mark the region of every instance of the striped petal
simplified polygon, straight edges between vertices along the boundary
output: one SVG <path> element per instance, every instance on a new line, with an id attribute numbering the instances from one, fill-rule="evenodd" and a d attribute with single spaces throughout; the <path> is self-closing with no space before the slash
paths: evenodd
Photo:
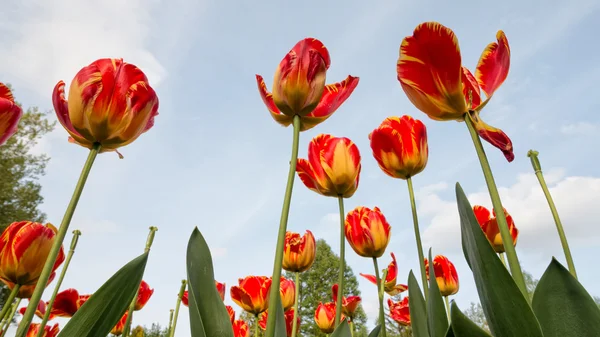
<path id="1" fill-rule="evenodd" d="M 501 130 L 497 128 L 491 126 L 482 121 L 479 117 L 477 111 L 473 114 L 469 114 L 470 117 L 474 124 L 479 136 L 495 147 L 501 150 L 508 162 L 512 162 L 515 156 L 513 150 L 512 142 L 508 136 Z"/>
<path id="2" fill-rule="evenodd" d="M 8 138 L 12 137 L 18 130 L 18 123 L 22 115 L 22 110 L 14 101 L 12 93 L 8 87 L 2 83 L 0 83 L 0 145 L 4 144 Z"/>
<path id="3" fill-rule="evenodd" d="M 481 103 L 480 88 L 478 82 L 469 70 L 469 69 L 463 66 L 462 69 L 462 79 L 463 93 L 469 109 L 474 109 L 478 107 Z"/>
<path id="4" fill-rule="evenodd" d="M 347 100 L 359 83 L 359 78 L 349 75 L 346 79 L 340 82 L 326 86 L 321 99 L 317 107 L 308 115 L 312 117 L 318 117 L 327 119 L 330 116 Z"/>
<path id="5" fill-rule="evenodd" d="M 499 30 L 496 35 L 497 41 L 489 44 L 482 53 L 476 69 L 475 76 L 482 90 L 486 95 L 488 100 L 507 78 L 510 66 L 510 48 L 506 37 L 503 31 Z"/>

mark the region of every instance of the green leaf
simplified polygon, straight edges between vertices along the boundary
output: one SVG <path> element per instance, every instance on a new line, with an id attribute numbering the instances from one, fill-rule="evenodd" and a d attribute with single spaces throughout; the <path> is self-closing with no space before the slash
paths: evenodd
<path id="1" fill-rule="evenodd" d="M 206 336 L 215 337 L 233 337 L 233 332 L 228 313 L 215 286 L 215 281 L 211 254 L 208 245 L 198 229 L 195 228 L 190 238 L 187 249 L 187 265 L 188 287 L 190 310 L 190 324 L 192 331 L 192 335 L 200 337 Z"/>
<path id="2" fill-rule="evenodd" d="M 445 335 L 445 337 L 455 337 L 454 333 L 452 329 L 452 326 L 449 326 L 447 331 Z"/>
<path id="3" fill-rule="evenodd" d="M 428 256 L 429 266 L 429 294 L 427 304 L 427 320 L 430 337 L 445 337 L 448 330 L 448 319 L 443 298 L 442 297 L 437 282 L 433 265 L 433 261 L 431 248 L 430 247 Z"/>
<path id="4" fill-rule="evenodd" d="M 572 276 L 566 268 L 553 258 L 538 284 L 534 293 L 533 302 L 533 309 L 540 323 L 545 337 L 575 337 L 598 336 L 600 332 L 600 310 L 593 299 L 580 283 Z"/>
<path id="5" fill-rule="evenodd" d="M 377 325 L 369 334 L 368 337 L 378 337 L 381 329 L 381 325 Z"/>
<path id="6" fill-rule="evenodd" d="M 60 332 L 58 337 L 106 337 L 122 317 L 128 308 L 135 295 L 143 276 L 148 257 L 148 253 L 144 253 L 128 263 L 118 271 L 106 282 L 88 299 L 68 322 Z"/>
<path id="7" fill-rule="evenodd" d="M 344 319 L 338 326 L 335 330 L 330 336 L 331 337 L 352 337 L 351 331 L 348 322 Z M 285 337 L 285 334 L 281 336 L 277 335 L 276 337 Z"/>
<path id="8" fill-rule="evenodd" d="M 540 326 L 529 304 L 507 270 L 498 257 L 482 231 L 473 212 L 472 208 L 459 183 L 456 184 L 456 192 L 461 224 L 462 241 L 464 253 L 472 271 L 483 310 L 493 335 L 497 337 L 509 337 L 518 336 L 539 337 L 543 336 Z"/>
<path id="9" fill-rule="evenodd" d="M 282 302 L 279 292 L 277 295 L 276 322 L 275 320 L 275 336 L 278 337 L 286 337 L 287 335 L 285 316 Z"/>
<path id="10" fill-rule="evenodd" d="M 458 337 L 491 337 L 487 332 L 482 329 L 476 324 L 463 314 L 457 306 L 454 301 L 452 301 L 451 308 L 451 327 L 452 333 L 448 332 L 447 337 L 451 336 Z M 519 334 L 513 336 L 529 336 Z"/>
<path id="11" fill-rule="evenodd" d="M 427 320 L 426 306 L 424 298 L 418 283 L 411 269 L 409 275 L 408 282 L 409 302 L 409 306 L 413 337 L 429 337 L 429 334 L 427 325 L 428 319 Z"/>

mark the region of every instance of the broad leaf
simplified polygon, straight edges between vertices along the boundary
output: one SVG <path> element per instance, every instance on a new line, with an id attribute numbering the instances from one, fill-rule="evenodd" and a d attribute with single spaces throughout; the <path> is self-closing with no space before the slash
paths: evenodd
<path id="1" fill-rule="evenodd" d="M 348 322 L 344 319 L 338 326 L 335 330 L 330 336 L 331 337 L 352 337 L 352 335 Z M 282 337 L 286 336 L 284 332 L 284 335 L 281 336 L 277 335 L 274 337 Z"/>
<path id="2" fill-rule="evenodd" d="M 277 308 L 276 312 L 275 331 L 275 337 L 286 337 L 287 335 L 285 316 L 282 302 L 279 292 L 277 295 Z M 297 329 L 301 328 L 298 325 Z"/>
<path id="3" fill-rule="evenodd" d="M 427 320 L 426 306 L 424 298 L 418 283 L 411 269 L 408 280 L 409 303 L 410 317 L 413 335 L 415 337 L 429 337 L 427 325 L 428 318 Z"/>
<path id="4" fill-rule="evenodd" d="M 540 323 L 545 337 L 577 337 L 598 336 L 600 332 L 600 310 L 593 299 L 580 283 L 572 276 L 566 268 L 553 258 L 538 284 L 534 293 L 533 302 L 533 309 Z"/>
<path id="5" fill-rule="evenodd" d="M 451 327 L 452 333 L 448 332 L 447 337 L 451 336 L 458 337 L 491 337 L 488 333 L 473 322 L 461 312 L 457 306 L 454 301 L 452 301 L 451 308 Z M 519 335 L 514 336 L 522 336 L 524 337 L 528 335 Z"/>
<path id="6" fill-rule="evenodd" d="M 215 286 L 213 267 L 211 253 L 205 240 L 198 229 L 195 228 L 190 238 L 187 249 L 187 265 L 188 289 L 190 308 L 190 325 L 192 329 L 192 335 L 200 337 L 233 337 L 233 331 L 228 313 Z"/>
<path id="7" fill-rule="evenodd" d="M 428 329 L 430 337 L 445 337 L 448 330 L 448 317 L 446 311 L 444 302 L 438 286 L 435 274 L 431 248 L 429 249 L 429 265 L 429 294 L 427 302 L 427 317 Z"/>
<path id="8" fill-rule="evenodd" d="M 382 325 L 378 325 L 369 333 L 368 337 L 378 337 L 382 327 L 380 326 Z"/>
<path id="9" fill-rule="evenodd" d="M 106 282 L 88 299 L 68 322 L 60 332 L 58 337 L 106 337 L 122 317 L 128 308 L 135 295 L 143 276 L 148 257 L 148 253 L 144 253 L 131 261 L 118 271 Z"/>
<path id="10" fill-rule="evenodd" d="M 507 270 L 498 257 L 482 231 L 472 210 L 471 206 L 460 185 L 457 182 L 456 191 L 459 214 L 460 214 L 463 249 L 473 274 L 481 303 L 492 334 L 497 337 L 512 337 L 516 336 L 543 337 L 539 323 L 527 301 Z"/>

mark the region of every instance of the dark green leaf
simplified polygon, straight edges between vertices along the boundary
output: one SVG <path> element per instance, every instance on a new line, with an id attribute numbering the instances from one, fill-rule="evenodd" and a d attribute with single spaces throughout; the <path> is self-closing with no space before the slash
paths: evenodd
<path id="1" fill-rule="evenodd" d="M 444 337 L 448 329 L 448 319 L 443 298 L 442 297 L 436 279 L 431 249 L 430 248 L 428 257 L 429 265 L 429 294 L 427 304 L 427 320 L 430 337 Z"/>
<path id="2" fill-rule="evenodd" d="M 344 319 L 338 326 L 335 330 L 330 336 L 331 337 L 350 337 L 352 336 L 350 328 L 348 322 Z M 285 333 L 283 336 L 275 336 L 278 337 L 285 337 Z"/>
<path id="3" fill-rule="evenodd" d="M 533 309 L 542 327 L 545 337 L 577 337 L 598 336 L 600 332 L 600 310 L 593 299 L 580 283 L 572 276 L 566 268 L 553 258 L 538 284 L 533 297 Z"/>
<path id="4" fill-rule="evenodd" d="M 59 337 L 106 337 L 123 315 L 128 308 L 135 295 L 143 276 L 148 257 L 148 253 L 144 253 L 131 261 L 119 270 L 88 299 L 68 322 L 60 332 Z"/>
<path id="5" fill-rule="evenodd" d="M 276 312 L 275 331 L 275 337 L 285 337 L 287 336 L 286 325 L 285 316 L 282 301 L 280 296 L 278 292 L 277 297 L 277 308 Z"/>
<path id="6" fill-rule="evenodd" d="M 454 333 L 452 329 L 452 326 L 449 326 L 447 331 L 445 335 L 445 337 L 455 337 Z"/>
<path id="7" fill-rule="evenodd" d="M 414 337 L 429 337 L 427 325 L 428 318 L 427 320 L 426 306 L 424 298 L 418 283 L 411 269 L 409 275 L 408 282 L 409 302 L 409 306 L 411 322 Z"/>
<path id="8" fill-rule="evenodd" d="M 190 238 L 187 249 L 187 266 L 188 288 L 190 307 L 190 323 L 192 330 L 192 335 L 200 337 L 206 336 L 215 337 L 233 337 L 233 332 L 228 313 L 215 286 L 213 267 L 211 254 L 208 245 L 198 229 L 195 228 Z"/>
<path id="9" fill-rule="evenodd" d="M 464 254 L 468 261 L 474 277 L 481 304 L 493 335 L 497 337 L 511 337 L 516 336 L 543 337 L 542 332 L 538 322 L 533 313 L 532 309 L 507 270 L 498 257 L 482 231 L 476 219 L 471 206 L 460 185 L 457 182 L 456 191 L 458 206 L 461 222 L 461 230 Z"/>
<path id="10" fill-rule="evenodd" d="M 378 337 L 381 329 L 381 325 L 377 325 L 369 334 L 368 337 Z"/>
<path id="11" fill-rule="evenodd" d="M 476 324 L 468 319 L 458 308 L 454 301 L 452 301 L 451 308 L 451 329 L 453 334 L 450 333 L 445 336 L 447 337 L 451 336 L 458 337 L 490 337 L 490 335 Z M 524 334 L 517 334 L 516 336 L 529 336 Z"/>

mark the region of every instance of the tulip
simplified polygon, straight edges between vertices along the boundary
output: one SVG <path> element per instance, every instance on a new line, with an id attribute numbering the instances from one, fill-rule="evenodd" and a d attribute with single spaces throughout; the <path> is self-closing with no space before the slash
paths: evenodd
<path id="1" fill-rule="evenodd" d="M 474 77 L 462 63 L 458 40 L 452 30 L 436 22 L 426 22 L 417 26 L 412 36 L 408 36 L 402 41 L 397 67 L 398 80 L 409 99 L 417 108 L 433 119 L 442 121 L 451 120 L 463 121 L 468 111 L 471 122 L 474 123 L 479 136 L 501 150 L 509 162 L 514 159 L 512 143 L 505 133 L 484 123 L 479 117 L 479 112 L 488 102 L 507 77 L 510 65 L 510 48 L 504 32 L 500 30 L 496 35 L 497 42 L 491 43 L 484 50 L 479 60 Z M 482 90 L 487 97 L 484 101 L 480 94 Z"/>
<path id="2" fill-rule="evenodd" d="M 61 81 L 55 86 L 53 94 L 53 103 L 59 121 L 70 136 L 69 141 L 91 149 L 96 144 L 100 144 L 100 152 L 115 151 L 120 147 L 128 145 L 153 126 L 155 117 L 158 113 L 158 99 L 148 80 L 143 72 L 133 64 L 126 63 L 121 59 L 99 59 L 79 71 L 71 83 L 67 102 L 64 91 L 65 83 Z"/>
<path id="3" fill-rule="evenodd" d="M 296 323 L 299 327 L 300 323 L 300 317 L 296 316 L 294 308 L 290 308 L 290 309 L 284 312 L 285 321 L 286 325 L 286 333 L 287 337 L 292 337 L 293 320 L 295 316 L 297 321 Z M 258 325 L 263 331 L 267 329 L 266 328 L 268 317 L 268 310 L 260 314 L 259 318 Z"/>
<path id="4" fill-rule="evenodd" d="M 7 140 L 17 132 L 18 123 L 22 115 L 22 109 L 15 102 L 11 90 L 4 84 L 0 82 L 0 146 L 4 144 Z"/>
<path id="5" fill-rule="evenodd" d="M 382 256 L 389 242 L 391 233 L 391 227 L 378 207 L 371 209 L 367 207 L 363 207 L 359 206 L 347 214 L 345 221 L 345 235 L 348 242 L 355 252 L 362 257 L 368 257 L 377 258 Z"/>
<path id="6" fill-rule="evenodd" d="M 262 76 L 256 75 L 259 92 L 272 117 L 283 126 L 289 126 L 293 121 L 294 116 L 299 116 L 301 121 L 301 131 L 307 130 L 324 121 L 332 115 L 350 95 L 358 84 L 360 78 L 348 76 L 344 81 L 329 85 L 325 85 L 326 72 L 330 65 L 330 59 L 328 51 L 319 40 L 312 38 L 305 38 L 297 43 L 293 48 L 281 61 L 275 75 L 273 85 L 273 94 L 269 93 Z"/>
<path id="7" fill-rule="evenodd" d="M 215 280 L 215 284 L 220 296 L 223 301 L 225 296 L 226 285 L 225 283 L 221 283 Z M 181 301 L 186 306 L 188 306 L 188 291 L 186 290 L 183 294 Z"/>
<path id="8" fill-rule="evenodd" d="M 322 303 L 319 304 L 316 309 L 314 318 L 317 325 L 322 332 L 327 334 L 332 333 L 335 329 L 336 304 L 332 302 L 329 302 L 324 304 Z M 341 320 L 345 320 L 345 316 L 343 314 Z"/>
<path id="9" fill-rule="evenodd" d="M 292 280 L 281 277 L 280 284 L 280 298 L 281 298 L 284 310 L 290 309 L 294 304 L 296 296 L 296 290 L 295 292 L 296 285 Z"/>
<path id="10" fill-rule="evenodd" d="M 125 313 L 115 326 L 113 328 L 110 333 L 114 335 L 118 336 L 122 335 L 124 330 L 128 314 L 128 311 L 125 312 Z"/>
<path id="11" fill-rule="evenodd" d="M 43 318 L 47 310 L 47 306 L 46 302 L 43 301 L 39 301 L 38 305 L 34 314 L 40 318 Z M 26 309 L 26 307 L 23 307 L 19 309 L 19 313 L 22 315 L 23 315 Z M 52 320 L 54 317 L 51 312 L 49 320 Z"/>
<path id="12" fill-rule="evenodd" d="M 232 300 L 244 310 L 256 316 L 267 309 L 268 305 L 268 296 L 272 281 L 271 278 L 264 276 L 248 276 L 245 278 L 241 278 L 238 280 L 239 286 L 231 286 L 230 293 Z"/>
<path id="13" fill-rule="evenodd" d="M 390 317 L 399 324 L 403 326 L 411 326 L 410 316 L 409 301 L 409 296 L 403 298 L 403 300 L 396 302 L 392 301 L 392 299 L 388 299 L 389 313 Z"/>
<path id="14" fill-rule="evenodd" d="M 308 154 L 308 159 L 298 159 L 296 170 L 300 178 L 307 188 L 325 196 L 349 198 L 354 194 L 358 186 L 359 180 L 359 175 L 361 170 L 360 155 L 358 148 L 350 139 L 343 137 L 334 137 L 330 135 L 322 134 L 315 137 L 309 145 Z"/>
<path id="15" fill-rule="evenodd" d="M 142 280 L 139 287 L 138 296 L 136 301 L 134 310 L 137 311 L 141 310 L 146 304 L 148 302 L 154 291 L 154 289 L 151 289 L 149 285 L 144 281 Z"/>
<path id="16" fill-rule="evenodd" d="M 226 307 L 231 323 L 233 324 L 235 320 L 235 311 L 232 306 L 227 305 L 224 307 Z"/>
<path id="17" fill-rule="evenodd" d="M 303 237 L 298 233 L 288 231 L 285 238 L 284 251 L 282 266 L 283 269 L 292 272 L 303 272 L 309 269 L 312 265 L 315 259 L 316 253 L 316 244 L 315 239 L 311 231 L 307 230 Z"/>
<path id="18" fill-rule="evenodd" d="M 477 205 L 473 206 L 473 211 L 484 233 L 496 252 L 500 254 L 505 252 L 505 248 L 503 244 L 502 238 L 500 233 L 495 211 L 493 211 L 493 216 L 491 215 L 489 210 L 482 206 Z M 513 246 L 516 246 L 519 232 L 514 223 L 513 219 L 508 212 L 504 208 L 504 212 L 508 225 L 513 244 Z"/>
<path id="19" fill-rule="evenodd" d="M 401 284 L 397 284 L 397 279 L 398 271 L 396 259 L 394 253 L 391 253 L 392 261 L 388 266 L 387 270 L 386 279 L 384 285 L 384 290 L 387 294 L 391 296 L 395 296 L 407 290 L 408 289 L 407 285 Z M 360 273 L 360 275 L 364 277 L 372 283 L 377 285 L 376 275 L 364 274 Z"/>
<path id="20" fill-rule="evenodd" d="M 47 326 L 43 327 L 44 331 L 41 336 L 44 337 L 55 337 L 58 335 L 59 331 L 59 327 L 58 323 L 51 327 Z M 27 331 L 26 337 L 37 337 L 40 329 L 40 324 L 35 324 L 35 323 L 30 325 Z"/>
<path id="21" fill-rule="evenodd" d="M 434 256 L 433 265 L 436 279 L 441 295 L 445 297 L 456 294 L 459 289 L 459 281 L 456 269 L 452 262 L 449 261 L 447 257 L 440 255 Z M 427 259 L 425 259 L 425 263 L 427 274 L 427 278 L 429 281 L 429 263 Z"/>
<path id="22" fill-rule="evenodd" d="M 241 320 L 235 320 L 232 326 L 233 327 L 234 337 L 250 337 L 249 329 L 248 325 L 245 321 Z"/>
<path id="23" fill-rule="evenodd" d="M 78 310 L 82 303 L 80 300 L 80 295 L 76 289 L 71 288 L 63 291 L 57 294 L 53 305 L 51 309 L 51 316 L 63 317 L 68 318 L 73 316 Z"/>
<path id="24" fill-rule="evenodd" d="M 344 315 L 345 315 L 352 321 L 355 316 L 356 312 L 361 301 L 361 296 L 349 296 L 347 297 L 342 297 L 342 311 Z M 337 302 L 338 284 L 334 284 L 332 287 L 332 298 L 334 302 Z"/>
<path id="25" fill-rule="evenodd" d="M 405 115 L 401 117 L 389 117 L 384 120 L 379 127 L 369 134 L 370 145 L 374 156 L 380 167 L 386 174 L 394 178 L 407 179 L 423 171 L 428 161 L 428 148 L 426 127 L 420 120 L 414 119 L 410 116 Z"/>

